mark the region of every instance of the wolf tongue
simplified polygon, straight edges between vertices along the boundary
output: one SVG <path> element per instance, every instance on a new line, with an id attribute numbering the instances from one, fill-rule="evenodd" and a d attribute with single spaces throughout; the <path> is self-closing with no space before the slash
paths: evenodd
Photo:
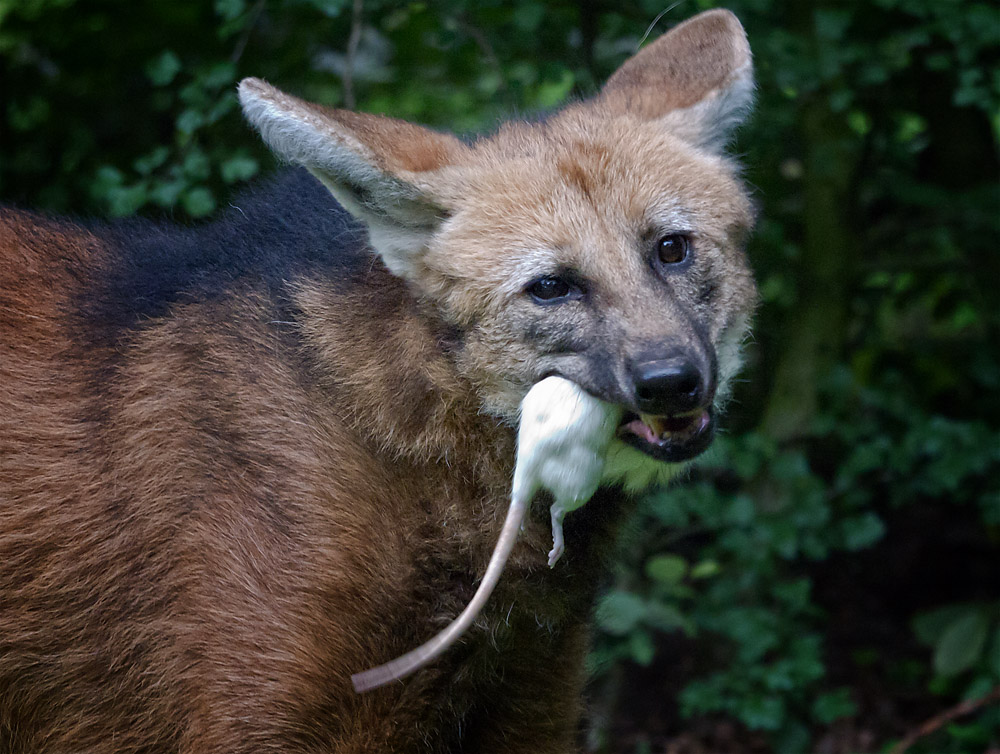
<path id="1" fill-rule="evenodd" d="M 656 416 L 644 414 L 640 414 L 641 421 L 648 427 L 655 438 L 661 438 L 664 433 L 668 431 L 667 421 L 665 417 Z"/>
<path id="2" fill-rule="evenodd" d="M 667 434 L 689 431 L 700 414 L 691 414 L 683 416 L 656 416 L 640 414 L 641 421 L 648 427 L 653 435 L 657 438 L 662 438 Z"/>

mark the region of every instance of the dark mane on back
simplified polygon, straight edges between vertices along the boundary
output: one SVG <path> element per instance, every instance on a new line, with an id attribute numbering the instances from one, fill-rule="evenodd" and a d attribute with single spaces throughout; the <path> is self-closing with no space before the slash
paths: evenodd
<path id="1" fill-rule="evenodd" d="M 364 243 L 364 233 L 321 184 L 303 169 L 290 169 L 235 198 L 221 216 L 202 225 L 184 226 L 142 219 L 90 225 L 89 230 L 103 239 L 108 255 L 96 285 L 76 304 L 89 334 L 110 345 L 131 330 L 166 315 L 174 304 L 186 300 L 212 301 L 235 289 L 260 289 L 280 307 L 285 300 L 284 290 L 290 280 L 305 275 L 320 275 L 334 279 L 350 278 L 373 260 Z"/>

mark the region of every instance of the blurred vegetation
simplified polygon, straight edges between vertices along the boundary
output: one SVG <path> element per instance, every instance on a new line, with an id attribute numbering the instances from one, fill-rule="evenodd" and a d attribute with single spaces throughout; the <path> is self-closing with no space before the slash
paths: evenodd
<path id="1" fill-rule="evenodd" d="M 924 721 L 966 700 L 969 710 L 905 747 L 912 752 L 977 752 L 1000 746 L 1000 705 L 976 705 L 1000 684 L 1000 137 L 1000 12 L 994 4 L 972 0 L 732 0 L 755 48 L 760 104 L 738 145 L 761 215 L 750 250 L 764 297 L 746 372 L 727 422 L 730 429 L 686 484 L 646 499 L 625 538 L 620 565 L 598 610 L 589 746 L 597 751 L 829 751 L 886 751 Z M 587 96 L 637 45 L 667 0 L 384 2 L 380 0 L 217 0 L 206 2 L 131 0 L 0 0 L 0 197 L 9 202 L 81 214 L 205 217 L 254 176 L 272 169 L 272 160 L 239 116 L 233 86 L 244 75 L 257 75 L 313 101 L 370 110 L 463 132 L 490 131 L 503 117 L 552 108 L 571 96 Z M 666 14 L 652 34 L 714 3 L 687 0 Z"/>

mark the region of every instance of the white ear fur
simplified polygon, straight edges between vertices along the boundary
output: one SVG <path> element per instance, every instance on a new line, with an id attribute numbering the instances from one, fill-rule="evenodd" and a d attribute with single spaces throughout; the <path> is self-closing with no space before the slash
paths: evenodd
<path id="1" fill-rule="evenodd" d="M 716 154 L 722 153 L 730 143 L 737 129 L 749 115 L 753 108 L 755 87 L 752 72 L 752 66 L 748 63 L 727 85 L 714 90 L 698 103 L 689 107 L 672 111 L 663 116 L 661 120 L 671 133 L 700 148 Z"/>
<path id="2" fill-rule="evenodd" d="M 443 213 L 424 192 L 412 183 L 382 167 L 383 161 L 346 126 L 326 114 L 321 108 L 286 94 L 258 79 L 251 79 L 241 81 L 238 91 L 244 114 L 273 151 L 284 160 L 304 166 L 325 185 L 344 207 L 368 227 L 371 243 L 393 274 L 408 278 L 414 273 L 416 256 L 421 252 Z"/>

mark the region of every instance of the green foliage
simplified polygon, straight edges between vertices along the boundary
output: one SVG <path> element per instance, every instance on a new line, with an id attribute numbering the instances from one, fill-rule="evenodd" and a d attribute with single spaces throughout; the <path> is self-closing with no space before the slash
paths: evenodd
<path id="1" fill-rule="evenodd" d="M 1000 133 L 1000 12 L 978 0 L 877 0 L 873 3 L 776 0 L 732 0 L 753 44 L 759 83 L 758 113 L 738 145 L 759 205 L 760 222 L 749 247 L 763 301 L 747 368 L 722 435 L 689 482 L 643 500 L 625 541 L 614 586 L 598 604 L 592 666 L 599 681 L 645 666 L 647 680 L 679 645 L 687 657 L 677 711 L 688 717 L 729 719 L 766 736 L 776 752 L 803 752 L 844 719 L 872 715 L 864 687 L 876 682 L 883 697 L 924 695 L 937 708 L 980 697 L 1000 682 L 1000 599 L 994 574 L 1000 558 L 1000 191 L 997 180 Z M 239 78 L 258 75 L 312 101 L 367 110 L 461 131 L 488 131 L 504 116 L 552 108 L 568 97 L 588 95 L 637 46 L 664 2 L 601 3 L 364 1 L 360 18 L 348 0 L 224 0 L 123 5 L 105 0 L 0 0 L 0 197 L 52 210 L 118 216 L 142 213 L 188 220 L 207 217 L 274 162 L 239 116 L 234 90 Z M 1000 713 L 989 709 L 957 721 L 910 751 L 960 752 L 1000 746 Z M 866 595 L 892 626 L 891 640 L 860 640 L 869 627 L 844 625 Z M 700 0 L 669 13 L 652 33 L 713 3 Z M 934 554 L 906 561 L 922 567 L 919 578 L 895 567 L 911 548 Z M 666 666 L 664 688 L 681 671 Z"/>
<path id="2" fill-rule="evenodd" d="M 687 685 L 680 698 L 684 715 L 727 714 L 751 728 L 772 731 L 778 751 L 801 751 L 804 733 L 858 712 L 849 688 L 830 686 L 823 646 L 824 612 L 813 597 L 808 563 L 829 559 L 839 551 L 857 551 L 874 546 L 887 534 L 883 516 L 891 510 L 947 495 L 951 505 L 974 505 L 985 514 L 994 511 L 991 483 L 1000 478 L 1000 432 L 977 422 L 959 423 L 917 413 L 897 414 L 897 398 L 852 383 L 848 375 L 830 381 L 842 405 L 822 416 L 823 450 L 845 460 L 834 468 L 802 451 L 785 448 L 755 432 L 720 439 L 693 481 L 645 499 L 624 552 L 620 581 L 630 588 L 613 592 L 598 612 L 598 626 L 606 633 L 597 650 L 600 660 L 634 658 L 631 649 L 635 634 L 682 630 L 711 646 L 713 671 Z M 934 649 L 932 668 L 937 676 L 960 677 L 969 693 L 996 685 L 998 602 L 942 607 L 914 620 L 915 637 Z M 658 603 L 679 618 L 661 627 L 642 620 Z M 680 552 L 693 552 L 700 561 L 692 569 Z M 940 681 L 927 677 L 933 689 L 945 690 Z"/>
<path id="3" fill-rule="evenodd" d="M 536 2 L 479 5 L 454 2 L 445 4 L 365 2 L 357 47 L 350 62 L 345 50 L 354 22 L 352 4 L 343 0 L 217 0 L 213 3 L 178 2 L 144 6 L 124 15 L 113 3 L 94 0 L 5 0 L 0 6 L 0 72 L 5 82 L 2 117 L 4 158 L 0 166 L 0 195 L 49 208 L 121 216 L 139 212 L 157 215 L 165 209 L 195 218 L 211 214 L 232 190 L 273 160 L 239 118 L 235 82 L 248 74 L 271 79 L 313 101 L 344 107 L 349 78 L 358 108 L 465 131 L 488 128 L 513 109 L 551 109 L 592 77 L 567 48 L 566 32 L 576 15 L 572 8 L 550 9 Z"/>
<path id="4" fill-rule="evenodd" d="M 940 687 L 957 677 L 974 673 L 976 678 L 969 691 L 984 687 L 989 688 L 1000 683 L 1000 602 L 988 603 L 978 602 L 945 605 L 917 615 L 912 622 L 913 632 L 919 641 L 933 650 L 932 666 L 936 677 L 932 682 Z"/>

